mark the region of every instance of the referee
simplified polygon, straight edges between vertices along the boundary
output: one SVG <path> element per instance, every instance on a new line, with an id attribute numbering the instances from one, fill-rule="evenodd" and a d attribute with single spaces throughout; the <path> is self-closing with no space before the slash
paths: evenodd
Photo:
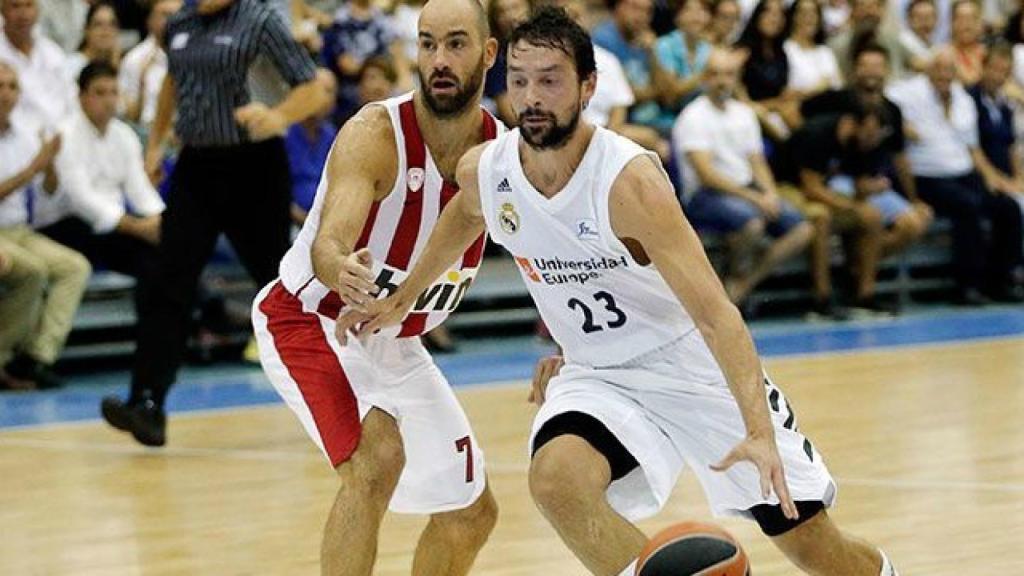
<path id="1" fill-rule="evenodd" d="M 156 175 L 164 152 L 163 145 L 176 110 L 175 130 L 183 146 L 173 175 L 161 228 L 158 273 L 152 292 L 139 312 L 139 331 L 130 395 L 126 403 L 115 397 L 105 397 L 100 408 L 104 417 L 113 427 L 130 432 L 142 445 L 164 445 L 166 421 L 163 405 L 184 355 L 198 279 L 223 231 L 249 273 L 260 286 L 276 277 L 278 264 L 289 246 L 290 175 L 282 136 L 289 125 L 313 114 L 328 97 L 310 56 L 295 42 L 280 17 L 260 0 L 193 0 L 168 20 L 165 38 L 168 67 L 148 145 L 147 170 Z M 247 85 L 250 68 L 260 55 L 271 62 L 292 89 L 273 109 L 252 101 Z"/>

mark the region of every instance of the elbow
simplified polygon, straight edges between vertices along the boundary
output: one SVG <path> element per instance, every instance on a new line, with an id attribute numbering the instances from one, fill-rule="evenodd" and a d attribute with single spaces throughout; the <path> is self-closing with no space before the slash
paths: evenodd
<path id="1" fill-rule="evenodd" d="M 723 297 L 720 302 L 693 319 L 696 326 L 710 348 L 714 350 L 717 344 L 731 341 L 736 330 L 742 328 L 743 324 L 742 315 L 734 304 Z"/>

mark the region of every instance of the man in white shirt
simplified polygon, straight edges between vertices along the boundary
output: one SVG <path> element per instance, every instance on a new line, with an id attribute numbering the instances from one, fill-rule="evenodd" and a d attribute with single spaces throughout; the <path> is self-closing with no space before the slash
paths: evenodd
<path id="1" fill-rule="evenodd" d="M 60 147 L 60 138 L 52 137 L 41 144 L 37 134 L 26 130 L 13 120 L 12 113 L 18 101 L 20 89 L 17 75 L 12 66 L 0 62 L 0 250 L 9 261 L 3 283 L 25 287 L 5 296 L 0 312 L 0 382 L 20 382 L 19 388 L 53 388 L 62 383 L 51 367 L 58 358 L 70 329 L 90 272 L 90 265 L 82 255 L 32 231 L 28 224 L 27 196 L 32 188 L 41 186 L 51 191 L 58 186 L 54 159 Z M 13 305 L 8 298 L 16 299 Z"/>
<path id="2" fill-rule="evenodd" d="M 926 70 L 930 61 L 935 45 L 932 40 L 938 20 L 937 10 L 935 0 L 911 0 L 907 7 L 906 26 L 900 31 L 899 40 L 908 57 L 908 67 L 915 72 L 922 72 Z"/>
<path id="3" fill-rule="evenodd" d="M 145 174 L 142 149 L 138 138 L 128 125 L 117 119 L 118 87 L 116 70 L 105 62 L 93 62 L 84 68 L 79 79 L 81 112 L 61 127 L 62 149 L 57 159 L 58 172 L 61 176 L 60 191 L 53 200 L 37 195 L 37 207 L 34 222 L 38 230 L 53 239 L 86 255 L 93 263 L 134 277 L 138 280 L 136 299 L 144 298 L 146 285 L 156 265 L 163 202 Z"/>
<path id="4" fill-rule="evenodd" d="M 13 122 L 28 131 L 52 130 L 75 110 L 76 105 L 74 101 L 75 89 L 72 81 L 67 72 L 66 55 L 59 46 L 49 39 L 34 33 L 33 29 L 38 20 L 39 12 L 36 0 L 0 0 L 0 14 L 3 20 L 3 31 L 0 35 L 0 59 L 9 63 L 15 69 L 21 88 L 19 103 L 13 115 Z"/>
<path id="5" fill-rule="evenodd" d="M 725 287 L 733 302 L 742 302 L 753 288 L 781 263 L 804 250 L 814 235 L 814 229 L 795 208 L 777 195 L 775 181 L 764 157 L 761 133 L 755 111 L 733 97 L 739 81 L 739 61 L 724 50 L 715 49 L 708 59 L 704 73 L 704 94 L 682 111 L 674 126 L 673 137 L 680 151 L 679 165 L 684 167 L 684 176 L 689 197 L 686 208 L 687 215 L 698 230 L 724 234 L 729 245 L 732 264 L 726 273 Z M 759 258 L 757 254 L 766 235 L 772 242 Z"/>
<path id="6" fill-rule="evenodd" d="M 148 34 L 145 40 L 126 53 L 120 64 L 119 77 L 123 115 L 125 119 L 147 128 L 155 117 L 157 102 L 162 83 L 167 71 L 167 57 L 163 47 L 167 18 L 178 10 L 182 6 L 180 0 L 156 0 L 152 5 L 147 21 Z"/>
<path id="7" fill-rule="evenodd" d="M 976 108 L 972 99 L 956 79 L 955 53 L 949 47 L 937 52 L 926 74 L 892 86 L 887 96 L 900 107 L 908 129 L 917 136 L 909 141 L 908 155 L 919 196 L 934 208 L 935 214 L 952 219 L 954 272 L 958 287 L 957 302 L 967 305 L 978 305 L 987 302 L 984 292 L 999 300 L 1022 301 L 1019 277 L 1022 256 L 1022 230 L 1021 213 L 1012 196 L 1014 191 L 986 159 L 979 146 Z M 991 222 L 990 240 L 986 240 L 983 224 L 986 220 Z"/>

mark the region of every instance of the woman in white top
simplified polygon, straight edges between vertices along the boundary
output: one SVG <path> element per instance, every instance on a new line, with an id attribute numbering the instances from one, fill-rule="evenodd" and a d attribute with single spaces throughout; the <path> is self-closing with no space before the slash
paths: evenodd
<path id="1" fill-rule="evenodd" d="M 788 89 L 796 93 L 800 99 L 805 99 L 828 89 L 839 89 L 842 84 L 838 64 L 834 53 L 826 44 L 821 6 L 814 0 L 798 0 L 790 6 L 787 21 L 787 38 L 783 47 L 789 63 Z"/>
<path id="2" fill-rule="evenodd" d="M 87 14 L 83 41 L 78 52 L 69 56 L 68 61 L 68 72 L 76 82 L 82 69 L 91 61 L 105 61 L 115 68 L 119 66 L 121 58 L 121 52 L 119 40 L 120 32 L 119 22 L 113 5 L 105 1 L 100 1 L 91 5 Z"/>

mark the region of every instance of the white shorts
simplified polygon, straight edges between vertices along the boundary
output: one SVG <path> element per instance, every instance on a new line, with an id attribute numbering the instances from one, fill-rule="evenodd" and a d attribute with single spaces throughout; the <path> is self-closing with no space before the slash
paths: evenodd
<path id="1" fill-rule="evenodd" d="M 376 406 L 396 419 L 402 438 L 406 462 L 389 509 L 402 513 L 429 514 L 465 508 L 475 502 L 485 488 L 484 458 L 466 417 L 451 388 L 418 338 L 396 338 L 370 337 L 361 343 L 351 338 L 346 346 L 340 346 L 334 334 L 334 320 L 321 315 L 303 311 L 302 304 L 277 281 L 262 289 L 254 303 L 252 315 L 262 366 L 275 388 L 299 419 L 309 435 L 335 468 L 349 459 L 356 449 L 361 435 L 361 420 Z"/>
<path id="2" fill-rule="evenodd" d="M 636 459 L 640 466 L 609 485 L 607 497 L 614 510 L 631 521 L 652 516 L 663 508 L 685 465 L 695 472 L 715 515 L 750 516 L 748 509 L 760 504 L 778 505 L 779 501 L 774 494 L 767 500 L 762 499 L 758 472 L 751 463 L 742 462 L 721 473 L 709 469 L 745 438 L 746 431 L 740 412 L 721 371 L 697 329 L 682 338 L 617 367 L 597 368 L 568 364 L 549 382 L 544 403 L 534 420 L 529 447 L 545 423 L 558 414 L 577 411 L 598 419 Z M 790 493 L 794 500 L 819 501 L 830 507 L 838 490 L 819 453 L 799 431 L 792 410 L 782 393 L 765 377 L 765 390 Z"/>

